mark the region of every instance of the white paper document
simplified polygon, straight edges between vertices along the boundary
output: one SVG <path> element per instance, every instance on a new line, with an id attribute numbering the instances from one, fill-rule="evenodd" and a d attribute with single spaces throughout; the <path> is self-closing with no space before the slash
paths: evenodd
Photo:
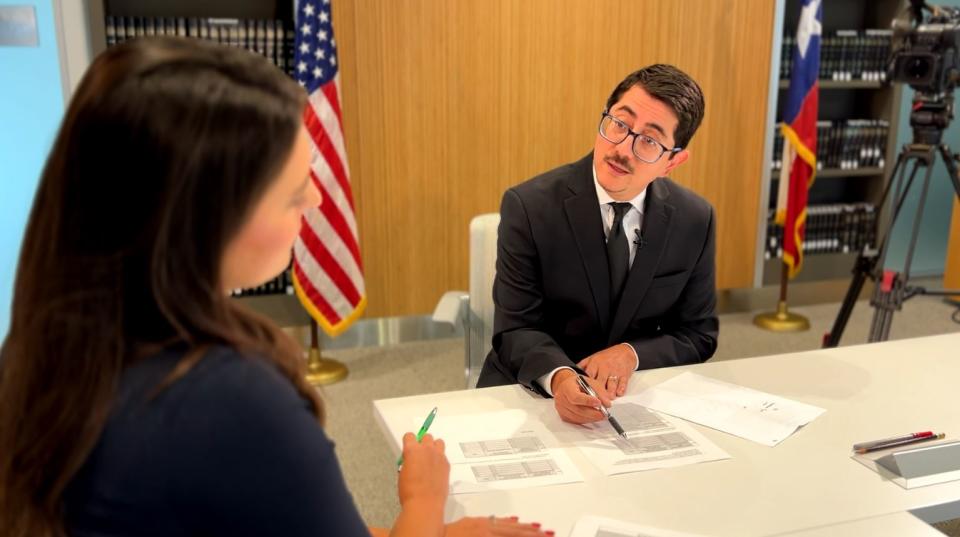
<path id="1" fill-rule="evenodd" d="M 730 458 L 728 454 L 711 442 L 687 423 L 652 411 L 637 404 L 619 400 L 609 409 L 627 434 L 626 441 L 618 435 L 606 420 L 584 426 L 585 433 L 575 442 L 586 457 L 607 475 L 611 475 L 712 461 Z"/>
<path id="2" fill-rule="evenodd" d="M 450 490 L 452 494 L 523 488 L 583 481 L 581 474 L 554 437 L 542 423 L 521 410 L 502 411 L 451 416 L 438 414 L 430 433 L 444 440 L 446 455 L 451 464 Z"/>
<path id="3" fill-rule="evenodd" d="M 706 537 L 693 534 L 661 529 L 605 518 L 587 515 L 580 518 L 571 533 L 569 537 Z"/>
<path id="4" fill-rule="evenodd" d="M 640 405 L 769 446 L 776 446 L 799 428 L 812 421 L 825 411 L 821 408 L 752 389 L 709 378 L 693 373 L 685 372 L 661 384 L 651 387 L 636 395 L 621 398 Z"/>

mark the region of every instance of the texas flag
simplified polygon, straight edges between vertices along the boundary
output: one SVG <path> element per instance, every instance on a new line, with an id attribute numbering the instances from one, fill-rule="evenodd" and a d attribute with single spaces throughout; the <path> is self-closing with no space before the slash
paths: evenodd
<path id="1" fill-rule="evenodd" d="M 783 239 L 783 258 L 791 278 L 799 272 L 802 264 L 808 190 L 814 179 L 816 168 L 816 124 L 818 112 L 818 83 L 822 10 L 821 0 L 803 0 L 796 36 L 796 46 L 792 52 L 793 66 L 788 93 L 788 97 L 781 129 L 785 140 L 783 152 L 776 216 L 776 222 L 784 228 Z"/>

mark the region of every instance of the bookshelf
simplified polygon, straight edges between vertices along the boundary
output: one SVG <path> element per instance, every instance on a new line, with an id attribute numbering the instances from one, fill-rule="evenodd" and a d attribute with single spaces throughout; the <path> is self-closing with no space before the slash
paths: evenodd
<path id="1" fill-rule="evenodd" d="M 791 280 L 791 284 L 843 279 L 851 277 L 856 257 L 856 253 L 830 253 L 826 254 L 806 255 L 804 268 L 795 278 Z M 781 277 L 781 264 L 779 260 L 764 261 L 762 277 L 765 285 L 778 285 Z"/>
<path id="2" fill-rule="evenodd" d="M 810 189 L 808 206 L 826 211 L 859 208 L 875 215 L 887 178 L 899 151 L 896 140 L 902 90 L 900 86 L 888 84 L 883 80 L 884 63 L 892 36 L 889 30 L 893 18 L 903 10 L 903 0 L 835 0 L 824 3 L 821 36 L 821 62 L 818 128 L 818 162 L 821 166 Z M 849 278 L 856 256 L 853 248 L 874 237 L 857 235 L 865 226 L 859 222 L 854 230 L 844 228 L 844 224 L 858 219 L 828 219 L 825 226 L 818 229 L 816 240 L 808 240 L 809 250 L 805 249 L 803 269 L 792 282 L 810 282 Z M 792 49 L 800 11 L 801 0 L 778 0 L 782 36 L 773 45 L 780 46 L 771 75 L 778 78 L 771 101 L 776 114 L 774 132 L 770 133 L 773 150 L 765 165 L 764 190 L 767 195 L 767 204 L 761 204 L 761 221 L 767 223 L 775 207 L 780 173 L 778 167 L 782 142 L 775 137 L 786 104 L 791 64 L 788 51 Z M 765 224 L 758 240 L 756 285 L 762 286 L 779 284 L 782 263 L 775 246 L 777 237 Z M 835 233 L 834 240 L 823 240 Z"/>
<path id="3" fill-rule="evenodd" d="M 288 0 L 109 0 L 97 0 L 102 4 L 104 15 L 146 17 L 190 17 L 246 19 L 277 19 L 293 23 L 293 2 Z"/>
<path id="4" fill-rule="evenodd" d="M 199 2 L 192 0 L 93 0 L 86 10 L 91 20 L 90 27 L 94 53 L 98 53 L 107 47 L 135 37 L 157 35 L 176 35 L 215 41 L 231 46 L 243 48 L 266 57 L 281 69 L 289 73 L 293 70 L 294 44 L 294 2 L 287 0 L 206 0 Z M 284 327 L 309 324 L 309 318 L 293 293 L 289 270 L 273 280 L 253 289 L 234 290 L 232 294 L 238 300 L 257 311 L 272 318 Z"/>
<path id="5" fill-rule="evenodd" d="M 819 83 L 821 90 L 830 89 L 879 89 L 883 87 L 883 82 L 872 80 L 821 80 Z M 789 86 L 789 80 L 781 79 L 778 83 L 778 88 L 785 91 Z"/>
<path id="6" fill-rule="evenodd" d="M 279 294 L 264 294 L 262 295 L 247 295 L 236 297 L 239 302 L 269 318 L 282 327 L 305 326 L 311 324 L 309 315 L 299 302 L 295 295 Z"/>
<path id="7" fill-rule="evenodd" d="M 818 171 L 817 175 L 817 179 L 843 178 L 872 177 L 882 175 L 884 172 L 884 168 L 876 167 L 868 167 L 862 168 L 848 170 L 832 169 L 826 169 Z"/>

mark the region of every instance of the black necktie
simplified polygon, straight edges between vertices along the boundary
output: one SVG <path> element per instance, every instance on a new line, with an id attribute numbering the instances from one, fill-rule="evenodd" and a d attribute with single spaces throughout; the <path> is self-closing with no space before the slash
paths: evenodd
<path id="1" fill-rule="evenodd" d="M 623 229 L 623 217 L 630 208 L 632 204 L 614 202 L 609 204 L 614 208 L 614 220 L 606 242 L 611 288 L 611 305 L 614 309 L 619 301 L 619 297 L 629 270 L 629 249 L 628 240 Z"/>

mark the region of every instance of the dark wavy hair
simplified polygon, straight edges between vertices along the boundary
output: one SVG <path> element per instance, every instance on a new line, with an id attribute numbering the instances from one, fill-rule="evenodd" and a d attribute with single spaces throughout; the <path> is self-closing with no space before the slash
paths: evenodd
<path id="1" fill-rule="evenodd" d="M 667 64 L 654 64 L 633 72 L 618 84 L 607 100 L 606 109 L 610 110 L 631 87 L 640 86 L 653 97 L 671 107 L 679 120 L 674 133 L 675 147 L 686 148 L 702 121 L 705 111 L 704 96 L 700 87 L 689 75 L 674 66 Z"/>
<path id="2" fill-rule="evenodd" d="M 2 350 L 0 369 L 0 525 L 3 535 L 41 537 L 64 534 L 60 502 L 64 490 L 94 447 L 104 427 L 122 370 L 133 362 L 172 344 L 190 349 L 158 390 L 186 373 L 211 345 L 226 345 L 273 362 L 309 403 L 321 423 L 323 419 L 322 402 L 303 378 L 303 359 L 298 345 L 268 320 L 243 308 L 226 294 L 219 275 L 224 251 L 291 154 L 307 96 L 299 86 L 269 62 L 249 52 L 185 39 L 137 39 L 107 50 L 93 62 L 72 99 L 44 168 L 26 229 L 16 277 L 10 330 Z"/>

